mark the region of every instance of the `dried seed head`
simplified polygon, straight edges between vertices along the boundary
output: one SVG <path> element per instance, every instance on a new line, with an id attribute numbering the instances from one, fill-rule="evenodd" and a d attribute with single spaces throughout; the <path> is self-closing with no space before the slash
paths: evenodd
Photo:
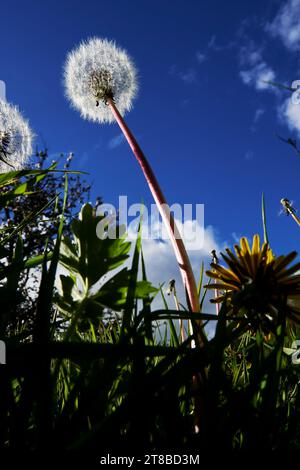
<path id="1" fill-rule="evenodd" d="M 9 132 L 7 131 L 0 131 L 0 150 L 1 156 L 7 156 L 8 153 L 9 155 L 9 147 L 11 140 L 11 136 Z"/>
<path id="2" fill-rule="evenodd" d="M 136 70 L 132 62 L 126 52 L 116 46 L 114 42 L 103 39 L 94 38 L 84 42 L 76 49 L 69 53 L 65 66 L 64 72 L 65 86 L 67 97 L 75 108 L 80 111 L 83 118 L 93 121 L 100 122 L 114 122 L 114 118 L 110 110 L 106 104 L 108 97 L 114 100 L 121 114 L 123 114 L 131 108 L 133 98 L 135 97 L 137 90 Z"/>
<path id="3" fill-rule="evenodd" d="M 91 73 L 90 79 L 89 83 L 91 92 L 96 100 L 96 106 L 99 106 L 99 102 L 102 101 L 106 102 L 108 98 L 113 98 L 112 77 L 108 70 L 102 69 L 104 70 L 95 71 Z"/>
<path id="4" fill-rule="evenodd" d="M 3 100 L 0 100 L 0 173 L 24 168 L 27 162 L 29 157 L 32 153 L 32 139 L 33 135 L 27 121 L 22 116 L 17 108 Z"/>

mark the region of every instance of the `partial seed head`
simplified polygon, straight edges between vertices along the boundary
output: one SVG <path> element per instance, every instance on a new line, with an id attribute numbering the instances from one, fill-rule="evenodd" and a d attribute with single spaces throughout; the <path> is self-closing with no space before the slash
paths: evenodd
<path id="1" fill-rule="evenodd" d="M 9 154 L 9 147 L 11 140 L 11 136 L 9 132 L 7 131 L 0 131 L 0 150 L 1 156 Z"/>
<path id="2" fill-rule="evenodd" d="M 16 107 L 0 99 L 0 173 L 24 168 L 27 162 L 29 157 L 32 153 L 32 137 L 33 135 L 28 123 L 22 116 Z"/>

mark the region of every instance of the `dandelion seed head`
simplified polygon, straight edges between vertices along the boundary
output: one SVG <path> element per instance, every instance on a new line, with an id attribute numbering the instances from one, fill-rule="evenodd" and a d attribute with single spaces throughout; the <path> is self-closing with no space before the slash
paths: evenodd
<path id="1" fill-rule="evenodd" d="M 105 39 L 94 38 L 83 42 L 75 49 L 68 54 L 64 70 L 64 78 L 66 95 L 74 108 L 80 111 L 82 117 L 95 122 L 108 123 L 114 122 L 114 118 L 109 108 L 106 104 L 107 98 L 112 98 L 122 115 L 131 109 L 133 100 L 137 92 L 137 75 L 135 67 L 128 55 L 127 52 L 117 47 L 115 43 Z"/>
<path id="2" fill-rule="evenodd" d="M 23 169 L 27 164 L 29 157 L 32 153 L 32 144 L 33 134 L 27 121 L 23 117 L 17 107 L 10 104 L 5 101 L 0 99 L 0 173 Z"/>

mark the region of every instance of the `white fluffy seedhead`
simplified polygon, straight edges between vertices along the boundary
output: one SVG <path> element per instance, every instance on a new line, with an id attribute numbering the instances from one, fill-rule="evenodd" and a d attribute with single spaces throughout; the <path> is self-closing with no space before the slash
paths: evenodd
<path id="1" fill-rule="evenodd" d="M 70 52 L 67 58 L 64 70 L 64 76 L 66 93 L 67 97 L 75 108 L 80 111 L 82 117 L 95 122 L 113 122 L 114 118 L 109 108 L 106 104 L 108 97 L 113 99 L 120 113 L 123 114 L 131 109 L 132 103 L 137 91 L 137 85 L 136 70 L 131 60 L 125 51 L 117 47 L 114 42 L 105 39 L 93 38 L 85 42 L 81 43 L 78 48 Z"/>
<path id="2" fill-rule="evenodd" d="M 23 169 L 32 153 L 32 144 L 33 134 L 27 121 L 23 117 L 19 111 L 18 108 L 0 99 L 0 173 Z"/>

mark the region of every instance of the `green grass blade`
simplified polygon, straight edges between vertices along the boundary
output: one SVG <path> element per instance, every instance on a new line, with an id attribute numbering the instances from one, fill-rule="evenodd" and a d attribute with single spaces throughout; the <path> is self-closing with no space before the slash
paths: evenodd
<path id="1" fill-rule="evenodd" d="M 267 229 L 266 223 L 266 219 L 265 202 L 264 193 L 262 193 L 262 219 L 263 227 L 264 241 L 265 243 L 269 243 Z"/>
<path id="2" fill-rule="evenodd" d="M 34 342 L 42 348 L 37 363 L 36 377 L 37 407 L 38 445 L 40 449 L 47 448 L 48 442 L 48 437 L 51 433 L 52 425 L 52 384 L 50 366 L 51 368 L 51 361 L 49 353 L 49 346 L 51 338 L 51 313 L 53 292 L 55 279 L 59 257 L 59 253 L 62 236 L 64 221 L 64 213 L 66 205 L 68 188 L 68 180 L 66 174 L 65 178 L 64 197 L 61 217 L 49 270 L 47 270 L 47 253 L 45 253 L 37 307 L 36 318 L 36 327 L 34 333 Z"/>
<path id="3" fill-rule="evenodd" d="M 201 266 L 199 280 L 197 288 L 198 296 L 200 299 L 202 286 L 203 284 L 204 268 L 204 261 L 202 261 L 201 264 Z"/>
<path id="4" fill-rule="evenodd" d="M 135 294 L 138 278 L 139 262 L 140 258 L 141 246 L 141 241 L 142 219 L 142 209 L 141 214 L 138 230 L 137 238 L 134 250 L 131 268 L 130 271 L 129 283 L 127 292 L 126 301 L 123 318 L 121 334 L 122 339 L 129 331 L 131 326 L 132 319 L 132 315 L 135 307 L 136 298 L 135 300 Z"/>

